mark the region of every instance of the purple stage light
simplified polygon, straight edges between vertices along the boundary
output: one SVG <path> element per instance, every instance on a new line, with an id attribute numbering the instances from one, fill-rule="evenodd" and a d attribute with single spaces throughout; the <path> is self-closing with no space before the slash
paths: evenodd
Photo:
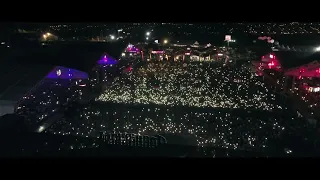
<path id="1" fill-rule="evenodd" d="M 117 63 L 117 61 L 113 58 L 109 56 L 105 55 L 98 61 L 99 66 L 100 65 L 112 65 Z"/>

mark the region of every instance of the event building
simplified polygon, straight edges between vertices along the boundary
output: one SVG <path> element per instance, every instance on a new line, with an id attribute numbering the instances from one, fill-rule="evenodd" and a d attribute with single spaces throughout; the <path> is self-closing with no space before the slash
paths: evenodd
<path id="1" fill-rule="evenodd" d="M 299 109 L 305 109 L 307 113 L 319 118 L 320 116 L 320 52 L 316 51 L 297 51 L 287 50 L 285 51 L 270 51 L 264 54 L 259 61 L 253 61 L 253 70 L 256 75 L 263 77 L 264 81 L 265 82 L 279 92 L 282 92 L 284 95 L 292 97 L 300 107 L 307 107 Z"/>
<path id="2" fill-rule="evenodd" d="M 258 76 L 267 75 L 278 74 L 284 77 L 296 79 L 298 80 L 303 79 L 313 79 L 316 83 L 320 77 L 320 52 L 304 51 L 305 52 L 295 51 L 270 51 L 261 57 L 260 61 L 253 61 L 252 63 L 255 71 Z M 272 74 L 268 73 L 265 72 L 272 72 Z"/>

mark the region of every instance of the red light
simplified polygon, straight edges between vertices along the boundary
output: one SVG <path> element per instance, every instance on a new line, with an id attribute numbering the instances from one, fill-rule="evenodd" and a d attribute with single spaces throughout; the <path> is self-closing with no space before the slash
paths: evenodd
<path id="1" fill-rule="evenodd" d="M 125 69 L 126 72 L 131 72 L 133 69 L 131 66 Z"/>

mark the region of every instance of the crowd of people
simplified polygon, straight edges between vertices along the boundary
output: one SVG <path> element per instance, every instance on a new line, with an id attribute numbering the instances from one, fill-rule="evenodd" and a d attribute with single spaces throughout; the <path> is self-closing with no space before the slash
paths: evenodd
<path id="1" fill-rule="evenodd" d="M 268 90 L 263 83 L 254 77 L 245 65 L 239 68 L 231 67 L 224 67 L 220 65 L 200 63 L 175 64 L 163 63 L 154 63 L 150 62 L 116 79 L 96 101 L 88 106 L 76 108 L 70 117 L 64 118 L 52 125 L 46 132 L 63 135 L 71 135 L 87 137 L 98 137 L 101 132 L 112 133 L 131 133 L 139 135 L 170 134 L 194 137 L 188 140 L 194 142 L 194 145 L 206 147 L 212 146 L 237 150 L 252 150 L 265 151 L 279 146 L 278 141 L 291 135 L 302 134 L 310 129 L 304 121 L 298 118 L 296 113 L 278 95 Z M 280 143 L 283 147 L 289 143 Z"/>
<path id="2" fill-rule="evenodd" d="M 316 93 L 308 92 L 308 90 L 302 89 L 293 89 L 292 92 L 296 94 L 302 101 L 307 104 L 311 114 L 320 110 L 320 93 Z"/>
<path id="3" fill-rule="evenodd" d="M 115 80 L 111 86 L 109 86 L 101 96 L 97 98 L 97 101 L 131 104 L 152 104 L 176 106 L 211 107 L 253 109 L 270 110 L 268 111 L 279 110 L 286 108 L 280 100 L 279 102 L 275 94 L 267 89 L 264 83 L 254 77 L 254 76 L 246 66 L 236 69 L 222 66 L 210 63 L 177 63 L 173 64 L 162 62 L 164 63 L 150 63 L 134 71 L 127 76 L 123 76 Z"/>
<path id="4" fill-rule="evenodd" d="M 88 137 L 99 137 L 100 132 L 113 133 L 130 133 L 140 135 L 170 134 L 189 137 L 193 137 L 188 141 L 195 141 L 195 146 L 214 147 L 218 147 L 239 150 L 257 150 L 261 151 L 273 148 L 275 141 L 289 134 L 301 133 L 305 127 L 305 123 L 294 114 L 281 114 L 265 111 L 255 111 L 219 109 L 205 109 L 192 107 L 188 108 L 181 107 L 171 108 L 159 106 L 131 105 L 125 106 L 118 104 L 105 104 L 97 103 L 89 106 L 77 109 L 77 113 L 72 113 L 73 117 L 64 118 L 48 128 L 46 132 L 62 135 L 70 135 Z M 168 143 L 175 143 L 168 139 Z"/>

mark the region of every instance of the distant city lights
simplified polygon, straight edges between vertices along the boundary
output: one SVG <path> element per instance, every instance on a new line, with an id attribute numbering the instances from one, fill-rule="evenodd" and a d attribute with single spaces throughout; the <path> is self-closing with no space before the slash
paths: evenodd
<path id="1" fill-rule="evenodd" d="M 51 36 L 52 36 L 52 34 L 48 32 L 48 33 L 43 34 L 43 38 L 45 39 Z"/>

